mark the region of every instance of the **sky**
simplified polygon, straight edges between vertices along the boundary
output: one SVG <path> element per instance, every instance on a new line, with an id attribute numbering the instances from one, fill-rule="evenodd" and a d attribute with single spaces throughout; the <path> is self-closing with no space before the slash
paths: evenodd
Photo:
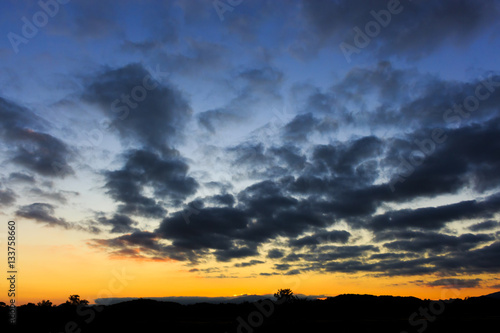
<path id="1" fill-rule="evenodd" d="M 18 231 L 18 297 L 20 304 L 48 299 L 58 304 L 74 293 L 92 302 L 102 298 L 187 296 L 220 297 L 273 294 L 280 287 L 305 295 L 336 295 L 346 293 L 412 296 L 435 299 L 483 295 L 500 290 L 500 74 L 497 55 L 500 51 L 500 1 L 472 0 L 277 1 L 223 0 L 122 1 L 98 0 L 5 0 L 0 5 L 0 206 L 2 262 L 6 263 L 7 221 L 16 220 Z M 9 301 L 2 291 L 0 301 Z"/>

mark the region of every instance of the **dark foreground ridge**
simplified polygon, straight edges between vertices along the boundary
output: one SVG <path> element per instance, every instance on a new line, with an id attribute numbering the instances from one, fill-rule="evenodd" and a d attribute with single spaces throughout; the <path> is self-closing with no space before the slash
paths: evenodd
<path id="1" fill-rule="evenodd" d="M 324 300 L 296 300 L 279 303 L 273 300 L 264 300 L 252 303 L 232 304 L 214 304 L 202 303 L 190 305 L 142 299 L 106 306 L 77 306 L 65 304 L 55 307 L 42 307 L 31 305 L 24 305 L 17 309 L 18 323 L 14 330 L 8 323 L 8 307 L 0 307 L 0 332 L 51 332 L 55 333 L 110 332 L 217 332 L 221 333 L 286 332 L 377 332 L 438 333 L 483 332 L 497 332 L 500 325 L 500 292 L 486 296 L 442 301 L 421 300 L 413 297 L 373 296 L 369 295 L 342 295 Z"/>

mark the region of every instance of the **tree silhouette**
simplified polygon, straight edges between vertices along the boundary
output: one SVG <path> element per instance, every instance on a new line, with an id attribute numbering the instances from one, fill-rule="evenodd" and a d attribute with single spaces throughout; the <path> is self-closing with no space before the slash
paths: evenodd
<path id="1" fill-rule="evenodd" d="M 88 305 L 88 300 L 83 299 L 81 300 L 79 295 L 70 295 L 68 301 L 66 301 L 66 304 L 75 305 Z"/>
<path id="2" fill-rule="evenodd" d="M 274 296 L 277 300 L 278 302 L 283 303 L 289 303 L 294 301 L 298 298 L 297 297 L 293 295 L 293 291 L 291 289 L 287 288 L 288 289 L 279 289 L 277 293 L 274 294 Z"/>
<path id="3" fill-rule="evenodd" d="M 7 306 L 6 303 L 2 302 L 0 302 L 0 307 L 6 307 Z"/>
<path id="4" fill-rule="evenodd" d="M 53 303 L 49 300 L 42 300 L 42 301 L 37 303 L 37 306 L 44 307 L 52 307 Z"/>

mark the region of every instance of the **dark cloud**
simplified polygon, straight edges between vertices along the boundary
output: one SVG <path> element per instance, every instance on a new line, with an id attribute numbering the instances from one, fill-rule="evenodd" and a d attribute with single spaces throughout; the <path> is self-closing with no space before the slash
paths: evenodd
<path id="1" fill-rule="evenodd" d="M 372 175 L 366 175 L 362 174 L 370 170 L 364 170 L 363 163 L 367 163 L 367 161 L 374 158 L 378 158 L 382 153 L 383 143 L 378 137 L 370 136 L 350 141 L 344 144 L 332 145 L 317 145 L 314 149 L 312 158 L 315 164 L 315 168 L 319 171 L 327 172 L 333 175 L 348 177 L 356 175 L 363 176 L 364 184 L 370 180 L 374 180 Z M 366 176 L 372 176 L 367 179 Z M 370 171 L 376 172 L 375 169 Z"/>
<path id="2" fill-rule="evenodd" d="M 275 264 L 274 267 L 276 270 L 285 271 L 283 270 L 288 270 L 290 267 L 290 265 L 288 264 Z"/>
<path id="3" fill-rule="evenodd" d="M 301 257 L 309 261 L 320 261 L 318 262 L 342 259 L 351 258 L 358 258 L 366 255 L 371 252 L 379 252 L 378 247 L 371 245 L 352 245 L 348 246 L 323 246 L 318 250 L 319 254 L 306 254 Z"/>
<path id="4" fill-rule="evenodd" d="M 383 244 L 385 248 L 396 251 L 404 251 L 422 253 L 429 251 L 437 253 L 453 251 L 465 251 L 487 242 L 493 241 L 494 237 L 484 234 L 475 235 L 471 234 L 465 234 L 458 236 L 452 236 L 435 233 L 431 233 L 413 232 L 405 241 L 400 238 L 406 238 L 405 235 L 395 233 L 394 236 L 400 239 L 395 241 Z"/>
<path id="5" fill-rule="evenodd" d="M 200 126 L 201 126 L 213 134 L 217 133 L 217 129 L 229 123 L 234 123 L 242 120 L 241 116 L 234 114 L 229 110 L 225 108 L 220 109 L 216 109 L 205 111 L 197 115 L 198 122 Z"/>
<path id="6" fill-rule="evenodd" d="M 185 210 L 169 214 L 152 234 L 160 241 L 171 242 L 170 249 L 157 252 L 158 257 L 172 258 L 172 253 L 177 253 L 177 260 L 195 261 L 212 257 L 221 262 L 261 255 L 282 261 L 274 269 L 278 271 L 297 272 L 309 271 L 354 273 L 363 272 L 378 276 L 402 276 L 431 274 L 484 273 L 497 272 L 496 268 L 481 257 L 494 261 L 498 251 L 493 235 L 461 233 L 449 235 L 445 228 L 450 223 L 468 219 L 492 219 L 498 211 L 499 196 L 494 192 L 498 187 L 498 136 L 500 126 L 492 105 L 485 104 L 485 112 L 474 121 L 464 121 L 454 127 L 442 121 L 443 113 L 451 104 L 464 98 L 478 82 L 449 82 L 413 72 L 394 69 L 390 63 L 380 63 L 376 68 L 351 70 L 331 91 L 315 91 L 306 102 L 318 108 L 327 102 L 335 101 L 337 107 L 344 101 L 352 102 L 364 96 L 378 97 L 381 104 L 393 102 L 401 108 L 382 107 L 369 110 L 368 103 L 363 102 L 368 116 L 361 120 L 360 129 L 376 117 L 379 128 L 401 129 L 405 117 L 412 119 L 407 132 L 382 136 L 376 131 L 367 136 L 354 135 L 343 140 L 331 139 L 322 144 L 308 142 L 326 114 L 337 112 L 340 121 L 354 126 L 357 115 L 344 108 L 323 108 L 322 112 L 304 112 L 283 127 L 282 135 L 288 130 L 291 136 L 282 143 L 269 143 L 254 137 L 238 145 L 226 148 L 230 161 L 249 178 L 259 179 L 238 193 L 229 194 L 230 185 L 214 183 L 206 187 L 220 192 L 190 202 L 198 212 L 187 217 Z M 399 166 L 399 156 L 407 156 L 432 136 L 432 130 L 441 125 L 445 141 L 434 145 L 433 151 L 393 193 L 386 177 Z M 166 179 L 154 176 L 153 168 L 146 166 L 171 157 L 164 153 L 141 163 L 131 156 L 122 171 L 129 191 L 116 188 L 114 195 L 124 204 L 118 193 L 140 193 L 149 180 Z M 470 200 L 411 209 L 391 208 L 401 203 L 458 193 L 471 187 L 479 193 Z M 371 242 L 345 245 L 353 236 L 347 231 L 325 231 L 340 221 L 347 223 L 354 234 L 359 229 L 373 232 L 375 244 Z M 251 80 L 253 89 L 266 88 L 274 76 L 273 72 L 249 71 L 240 75 L 240 80 Z M 296 251 L 285 256 L 286 250 L 275 249 L 261 254 L 261 246 L 270 243 L 274 248 L 289 243 Z M 178 203 L 195 192 L 186 190 L 177 193 Z M 480 197 L 485 189 L 491 190 L 492 196 Z M 472 231 L 490 228 L 494 224 L 488 223 Z M 415 86 L 404 85 L 413 79 Z M 443 94 L 437 97 L 435 91 L 443 90 Z M 285 243 L 274 241 L 278 238 L 284 238 Z M 179 173 L 187 178 L 186 170 Z"/>
<path id="7" fill-rule="evenodd" d="M 396 69 L 391 62 L 383 61 L 369 67 L 354 67 L 334 83 L 330 89 L 324 90 L 308 85 L 296 85 L 292 90 L 301 113 L 287 125 L 297 133 L 291 132 L 290 139 L 295 135 L 303 141 L 317 131 L 330 135 L 336 131 L 331 119 L 335 119 L 334 123 L 343 127 L 368 129 L 387 134 L 390 130 L 394 133 L 410 133 L 416 130 L 421 134 L 425 133 L 426 139 L 431 137 L 431 130 L 435 129 L 438 125 L 444 129 L 461 125 L 470 125 L 480 119 L 484 120 L 496 116 L 496 106 L 500 98 L 500 90 L 496 88 L 500 79 L 497 72 L 484 72 L 480 78 L 462 82 L 442 79 L 428 74 L 423 74 L 413 69 Z M 462 105 L 468 96 L 475 96 L 478 91 L 488 96 L 482 99 L 476 111 L 469 112 L 463 106 L 460 112 L 456 105 Z M 409 138 L 410 148 L 415 149 L 414 139 L 423 139 L 420 137 Z M 391 139 L 399 139 L 401 135 L 394 135 Z"/>
<path id="8" fill-rule="evenodd" d="M 296 275 L 300 274 L 300 270 L 294 269 L 296 270 L 291 270 L 284 274 L 285 275 Z"/>
<path id="9" fill-rule="evenodd" d="M 74 170 L 68 163 L 68 159 L 72 157 L 72 153 L 66 144 L 60 140 L 48 134 L 40 133 L 25 129 L 18 132 L 10 137 L 18 142 L 17 150 L 13 153 L 12 162 L 45 176 L 59 177 L 63 177 L 74 174 Z"/>
<path id="10" fill-rule="evenodd" d="M 328 254 L 310 255 L 302 255 L 302 257 L 313 263 L 308 266 L 308 270 L 315 270 L 319 271 L 352 273 L 367 272 L 375 276 L 408 276 L 434 274 L 453 276 L 459 274 L 466 274 L 497 273 L 500 269 L 492 263 L 500 258 L 500 244 L 497 242 L 481 248 L 464 251 L 459 248 L 454 249 L 445 256 L 429 254 L 429 256 L 425 256 L 418 252 L 410 255 L 376 254 L 369 257 L 374 260 L 359 260 L 355 254 L 368 253 L 369 249 L 360 252 L 360 250 L 355 248 L 345 251 L 341 249 L 341 252 L 349 255 L 342 256 L 347 260 L 340 261 L 335 255 Z"/>
<path id="11" fill-rule="evenodd" d="M 110 218 L 106 218 L 105 216 L 101 216 L 97 218 L 98 222 L 102 224 L 107 226 L 111 226 L 112 228 L 110 232 L 113 233 L 123 233 L 132 232 L 136 230 L 134 227 L 137 223 L 129 217 L 125 215 L 116 214 Z"/>
<path id="12" fill-rule="evenodd" d="M 0 189 L 0 206 L 7 206 L 11 205 L 15 202 L 17 197 L 18 197 L 13 190 L 6 188 L 8 189 Z"/>
<path id="13" fill-rule="evenodd" d="M 412 228 L 432 230 L 440 230 L 446 223 L 463 219 L 472 218 L 488 218 L 493 216 L 499 209 L 497 205 L 500 199 L 498 195 L 493 195 L 481 201 L 475 200 L 464 201 L 452 204 L 435 207 L 428 207 L 411 210 L 409 209 L 397 210 L 373 217 L 367 225 L 367 227 L 375 231 L 380 231 L 390 229 L 401 229 Z"/>
<path id="14" fill-rule="evenodd" d="M 233 195 L 228 193 L 224 194 L 221 194 L 215 195 L 209 198 L 209 201 L 219 205 L 223 205 L 231 207 L 235 204 L 235 199 Z"/>
<path id="15" fill-rule="evenodd" d="M 314 246 L 325 243 L 346 243 L 351 235 L 348 231 L 340 231 L 334 230 L 336 231 L 324 231 L 318 232 L 313 235 L 295 239 L 290 242 L 290 245 L 297 247 L 310 246 Z"/>
<path id="16" fill-rule="evenodd" d="M 440 287 L 452 289 L 473 288 L 481 287 L 480 286 L 482 279 L 476 278 L 478 279 L 441 279 L 430 282 L 429 282 L 425 285 L 432 287 Z"/>
<path id="17" fill-rule="evenodd" d="M 145 150 L 132 150 L 127 152 L 125 157 L 126 163 L 122 169 L 114 171 L 106 171 L 104 174 L 106 178 L 105 188 L 111 197 L 122 204 L 119 208 L 120 212 L 126 214 L 144 215 L 146 216 L 160 218 L 166 216 L 166 211 L 161 202 L 155 199 L 165 199 L 178 206 L 187 196 L 195 193 L 198 187 L 198 183 L 191 177 L 187 176 L 188 166 L 178 154 L 176 151 L 164 152 L 163 157 L 156 153 Z M 150 186 L 154 190 L 155 198 L 146 197 L 143 193 L 146 186 Z"/>
<path id="18" fill-rule="evenodd" d="M 107 250 L 112 257 L 119 258 L 126 258 L 150 261 L 167 261 L 171 260 L 180 261 L 190 260 L 195 263 L 197 256 L 193 251 L 174 247 L 162 244 L 158 236 L 154 233 L 143 231 L 135 231 L 135 232 L 114 238 L 110 239 L 94 239 L 89 242 L 89 246 L 100 248 Z"/>
<path id="19" fill-rule="evenodd" d="M 245 213 L 237 209 L 226 207 L 202 209 L 198 214 L 190 216 L 188 224 L 181 213 L 177 213 L 163 220 L 156 232 L 162 237 L 171 240 L 174 246 L 191 249 L 205 249 L 209 248 L 226 251 L 217 253 L 220 258 L 225 258 L 232 253 L 230 250 L 237 250 L 234 246 L 233 239 L 236 235 L 238 231 L 246 229 L 248 218 Z M 240 254 L 249 253 L 255 253 L 255 251 L 247 251 L 245 248 L 240 251 L 235 251 L 236 258 L 241 258 Z"/>
<path id="20" fill-rule="evenodd" d="M 434 259 L 433 262 L 435 266 L 443 271 L 459 272 L 461 270 L 470 274 L 491 273 L 498 273 L 500 269 L 492 263 L 500 259 L 500 243 L 497 241 L 491 245 L 467 252 L 457 252 L 451 256 L 443 258 L 439 257 Z"/>
<path id="21" fill-rule="evenodd" d="M 235 248 L 219 250 L 215 251 L 214 254 L 217 260 L 220 261 L 225 262 L 229 261 L 233 259 L 244 258 L 251 256 L 256 256 L 259 254 L 257 250 L 253 248 L 249 247 L 242 247 L 240 248 Z"/>
<path id="22" fill-rule="evenodd" d="M 147 70 L 138 64 L 132 64 L 116 69 L 109 69 L 94 77 L 87 86 L 83 94 L 84 100 L 98 104 L 104 114 L 111 119 L 111 129 L 116 129 L 118 133 L 124 142 L 129 142 L 133 139 L 137 140 L 139 144 L 168 154 L 172 145 L 182 137 L 183 129 L 191 114 L 191 109 L 188 103 L 181 93 L 174 87 L 158 80 L 163 80 Z M 160 72 L 157 76 L 165 76 L 159 67 Z"/>
<path id="23" fill-rule="evenodd" d="M 265 263 L 264 261 L 256 260 L 252 260 L 248 262 L 237 263 L 233 266 L 238 267 L 248 267 L 253 266 L 259 264 Z"/>
<path id="24" fill-rule="evenodd" d="M 231 78 L 232 85 L 229 88 L 235 92 L 235 97 L 231 99 L 228 103 L 222 106 L 201 112 L 197 116 L 199 125 L 212 133 L 217 132 L 217 129 L 245 121 L 258 114 L 262 114 L 262 110 L 271 110 L 282 106 L 281 87 L 284 80 L 284 74 L 276 68 L 266 66 L 266 67 L 246 69 L 239 72 Z"/>
<path id="25" fill-rule="evenodd" d="M 72 226 L 62 218 L 58 218 L 54 216 L 55 211 L 55 207 L 53 205 L 45 203 L 35 203 L 20 207 L 16 212 L 17 216 L 25 218 L 34 220 L 40 223 L 45 223 L 49 226 L 58 226 L 68 229 Z"/>
<path id="26" fill-rule="evenodd" d="M 64 178 L 65 176 L 74 174 L 74 170 L 69 164 L 69 160 L 74 157 L 75 152 L 62 141 L 52 135 L 39 131 L 48 129 L 46 122 L 29 110 L 4 99 L 0 97 L 0 117 L 2 120 L 0 123 L 0 136 L 6 142 L 10 142 L 13 146 L 8 153 L 11 162 L 15 164 L 26 168 L 43 176 Z"/>
<path id="27" fill-rule="evenodd" d="M 42 119 L 36 115 L 30 110 L 26 108 L 16 104 L 0 96 L 0 115 L 2 120 L 0 123 L 0 134 L 2 137 L 6 137 L 12 133 L 12 131 L 17 131 L 26 127 L 35 127 L 39 130 L 43 128 L 44 126 Z"/>
<path id="28" fill-rule="evenodd" d="M 314 117 L 312 113 L 309 113 L 301 115 L 297 115 L 294 119 L 284 126 L 283 132 L 284 139 L 288 141 L 306 141 L 308 137 L 315 129 L 319 125 L 319 120 Z"/>
<path id="29" fill-rule="evenodd" d="M 267 257 L 271 259 L 278 259 L 284 257 L 284 252 L 278 249 L 273 249 L 268 251 Z"/>
<path id="30" fill-rule="evenodd" d="M 231 158 L 233 165 L 239 168 L 245 168 L 245 175 L 250 178 L 257 179 L 274 179 L 290 173 L 298 173 L 307 167 L 307 158 L 300 148 L 296 145 L 288 144 L 281 146 L 276 146 L 266 147 L 263 143 L 249 142 L 245 142 L 236 146 L 227 148 L 226 150 Z"/>
<path id="31" fill-rule="evenodd" d="M 14 172 L 10 174 L 8 180 L 11 182 L 17 182 L 22 183 L 33 184 L 37 181 L 35 179 L 32 175 L 30 175 L 23 173 L 18 172 Z"/>
<path id="32" fill-rule="evenodd" d="M 41 198 L 46 199 L 50 199 L 58 202 L 64 204 L 66 204 L 69 196 L 73 197 L 74 196 L 78 196 L 79 194 L 78 192 L 62 191 L 46 191 L 41 189 L 37 187 L 34 187 L 29 190 L 30 194 L 33 194 Z"/>
<path id="33" fill-rule="evenodd" d="M 64 6 L 64 11 L 65 15 L 58 15 L 56 20 L 52 20 L 50 25 L 47 26 L 48 31 L 56 35 L 72 35 L 70 36 L 86 39 L 98 39 L 113 35 L 123 35 L 124 31 L 121 23 L 120 25 L 119 18 L 111 2 L 100 2 L 96 0 L 90 0 L 86 2 L 79 2 L 73 3 L 69 6 Z"/>
<path id="34" fill-rule="evenodd" d="M 292 145 L 286 145 L 279 147 L 272 147 L 268 150 L 268 154 L 276 157 L 277 162 L 281 164 L 285 168 L 289 168 L 295 171 L 299 171 L 305 168 L 307 159 L 305 155 L 303 155 L 301 149 L 296 146 Z"/>
<path id="35" fill-rule="evenodd" d="M 496 221 L 490 220 L 475 224 L 467 228 L 470 230 L 476 232 L 480 231 L 491 230 L 500 227 L 500 223 Z"/>
<path id="36" fill-rule="evenodd" d="M 495 2 L 490 2 L 467 0 L 458 2 L 451 0 L 442 1 L 438 3 L 412 2 L 402 0 L 386 27 L 381 27 L 381 32 L 360 52 L 367 52 L 367 57 L 374 54 L 381 56 L 397 56 L 408 59 L 414 59 L 427 55 L 444 44 L 451 43 L 462 46 L 470 43 L 477 34 L 490 25 L 494 24 L 498 11 Z M 316 53 L 320 49 L 329 45 L 339 45 L 342 41 L 355 46 L 353 28 L 358 27 L 364 32 L 366 23 L 375 20 L 371 13 L 373 11 L 377 12 L 388 9 L 388 1 L 380 0 L 367 2 L 341 0 L 343 1 L 324 1 L 318 2 L 302 1 L 302 13 L 307 23 L 306 28 L 299 39 L 291 48 L 292 53 L 300 57 L 306 57 Z"/>

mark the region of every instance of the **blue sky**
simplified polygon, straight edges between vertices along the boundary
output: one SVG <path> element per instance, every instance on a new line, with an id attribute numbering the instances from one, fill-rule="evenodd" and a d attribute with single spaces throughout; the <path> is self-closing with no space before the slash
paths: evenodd
<path id="1" fill-rule="evenodd" d="M 263 269 L 249 273 L 261 278 L 271 274 L 368 274 L 371 278 L 407 276 L 410 285 L 434 285 L 445 277 L 467 286 L 498 289 L 499 232 L 500 164 L 498 157 L 500 82 L 497 54 L 500 50 L 499 1 L 418 1 L 247 1 L 40 1 L 2 1 L 1 7 L 0 82 L 0 206 L 3 217 L 78 233 L 76 239 L 104 253 L 131 259 L 178 261 L 190 267 L 246 262 Z M 358 50 L 346 55 L 345 45 Z M 462 103 L 462 113 L 452 110 Z"/>

